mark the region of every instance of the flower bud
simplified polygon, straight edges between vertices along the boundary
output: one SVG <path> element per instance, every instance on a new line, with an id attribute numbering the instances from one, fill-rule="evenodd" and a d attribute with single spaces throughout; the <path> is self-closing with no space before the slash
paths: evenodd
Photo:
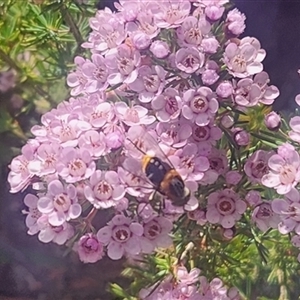
<path id="1" fill-rule="evenodd" d="M 242 179 L 242 175 L 237 171 L 233 171 L 235 170 L 227 172 L 225 176 L 226 182 L 228 184 L 233 185 L 237 185 L 240 181 Z"/>
<path id="2" fill-rule="evenodd" d="M 246 194 L 245 199 L 249 204 L 249 205 L 254 207 L 255 206 L 261 203 L 262 202 L 260 194 L 260 192 L 253 190 L 250 191 Z"/>
<path id="3" fill-rule="evenodd" d="M 276 131 L 280 128 L 281 124 L 281 118 L 278 114 L 274 112 L 271 112 L 265 116 L 264 121 L 265 124 L 268 129 L 272 131 Z"/>
<path id="4" fill-rule="evenodd" d="M 234 36 L 238 36 L 244 32 L 245 28 L 245 22 L 246 18 L 244 14 L 243 14 L 236 8 L 228 12 L 225 25 L 226 24 L 228 32 L 232 35 Z"/>
<path id="5" fill-rule="evenodd" d="M 221 123 L 223 127 L 227 128 L 227 129 L 232 127 L 234 124 L 234 120 L 232 116 L 228 115 L 223 115 L 221 119 Z"/>
<path id="6" fill-rule="evenodd" d="M 220 45 L 216 38 L 214 37 L 210 37 L 202 40 L 201 45 L 202 48 L 205 53 L 209 53 L 212 54 L 216 53 L 218 48 Z"/>
<path id="7" fill-rule="evenodd" d="M 211 6 L 207 6 L 205 9 L 205 14 L 209 20 L 214 22 L 215 21 L 219 20 L 222 16 L 225 10 L 225 8 L 223 7 L 221 7 L 213 5 Z"/>
<path id="8" fill-rule="evenodd" d="M 217 95 L 222 98 L 227 98 L 232 95 L 233 91 L 233 87 L 231 83 L 228 81 L 222 81 L 218 86 L 216 90 Z"/>
<path id="9" fill-rule="evenodd" d="M 211 69 L 208 69 L 203 72 L 201 77 L 203 84 L 209 86 L 215 83 L 219 78 L 219 76 L 216 71 Z"/>
<path id="10" fill-rule="evenodd" d="M 122 146 L 124 142 L 124 137 L 120 131 L 116 130 L 116 131 L 109 133 L 105 136 L 105 140 L 107 147 L 112 149 L 116 149 Z"/>
<path id="11" fill-rule="evenodd" d="M 146 34 L 142 32 L 138 32 L 134 34 L 132 38 L 133 45 L 134 45 L 136 49 L 140 50 L 147 49 L 150 45 L 151 41 L 150 37 Z"/>
<path id="12" fill-rule="evenodd" d="M 236 143 L 240 146 L 247 146 L 249 144 L 250 140 L 250 136 L 248 132 L 240 128 L 236 128 L 232 130 L 234 134 L 233 136 Z"/>
<path id="13" fill-rule="evenodd" d="M 165 58 L 170 52 L 169 46 L 166 42 L 160 41 L 158 40 L 153 42 L 150 47 L 150 51 L 152 52 L 155 57 L 160 58 Z"/>

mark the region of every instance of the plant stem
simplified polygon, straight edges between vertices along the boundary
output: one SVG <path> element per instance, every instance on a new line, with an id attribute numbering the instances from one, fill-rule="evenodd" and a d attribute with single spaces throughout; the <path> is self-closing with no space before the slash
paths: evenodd
<path id="1" fill-rule="evenodd" d="M 21 71 L 22 71 L 20 67 L 18 67 L 16 63 L 1 49 L 0 50 L 0 58 L 4 61 L 12 68 L 21 73 Z"/>
<path id="2" fill-rule="evenodd" d="M 78 45 L 78 48 L 84 42 L 83 38 L 80 32 L 78 27 L 73 19 L 72 15 L 69 12 L 66 6 L 64 5 L 62 5 L 60 10 L 64 19 L 64 20 L 69 27 Z M 77 50 L 76 51 L 77 53 Z"/>

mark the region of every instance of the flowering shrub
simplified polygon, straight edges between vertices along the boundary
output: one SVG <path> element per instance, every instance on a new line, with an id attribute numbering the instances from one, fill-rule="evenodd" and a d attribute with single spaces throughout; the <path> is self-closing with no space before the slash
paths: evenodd
<path id="1" fill-rule="evenodd" d="M 85 263 L 94 263 L 106 256 L 115 261 L 125 257 L 131 262 L 133 272 L 153 263 L 160 271 L 155 274 L 155 282 L 144 281 L 145 286 L 141 286 L 141 278 L 135 278 L 140 290 L 135 293 L 142 299 L 241 299 L 236 288 L 227 289 L 219 278 L 218 269 L 222 263 L 216 258 L 219 253 L 226 260 L 225 247 L 239 237 L 251 237 L 264 259 L 266 251 L 262 241 L 267 231 L 274 229 L 283 234 L 289 233 L 293 245 L 300 248 L 300 217 L 298 184 L 300 180 L 300 159 L 296 148 L 299 142 L 299 117 L 292 118 L 288 127 L 270 107 L 279 94 L 278 89 L 269 83 L 269 76 L 263 69 L 262 62 L 266 54 L 258 40 L 252 37 L 237 38 L 245 28 L 245 16 L 235 8 L 231 10 L 227 0 L 119 1 L 116 14 L 107 9 L 98 12 L 90 21 L 91 32 L 87 41 L 81 45 L 92 53 L 88 57 L 75 57 L 76 70 L 68 75 L 67 80 L 72 97 L 41 117 L 41 125 L 32 127 L 33 138 L 22 148 L 22 153 L 11 162 L 8 180 L 13 194 L 31 187 L 34 192 L 28 193 L 23 200 L 27 210 L 26 224 L 30 235 L 37 234 L 40 242 L 64 244 L 76 251 L 80 260 Z M 156 190 L 151 181 L 146 179 L 142 164 L 144 153 L 150 150 L 144 139 L 150 135 L 178 173 L 191 195 L 179 204 Z M 99 210 L 107 210 L 111 220 L 101 227 L 93 223 Z M 204 257 L 209 267 L 203 268 Z"/>

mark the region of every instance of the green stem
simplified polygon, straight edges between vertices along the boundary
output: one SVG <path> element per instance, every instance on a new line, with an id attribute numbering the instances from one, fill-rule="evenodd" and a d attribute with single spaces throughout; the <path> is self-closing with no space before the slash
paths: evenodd
<path id="1" fill-rule="evenodd" d="M 69 27 L 78 45 L 79 48 L 84 41 L 84 40 L 72 16 L 65 5 L 62 5 L 60 9 L 64 20 Z"/>
<path id="2" fill-rule="evenodd" d="M 35 85 L 33 85 L 34 90 L 41 96 L 47 99 L 47 100 L 51 105 L 52 106 L 56 106 L 56 103 L 52 97 L 39 86 Z"/>
<path id="3" fill-rule="evenodd" d="M 20 73 L 22 72 L 22 69 L 19 67 L 17 65 L 1 48 L 0 51 L 0 58 L 7 63 L 10 67 L 14 69 Z"/>

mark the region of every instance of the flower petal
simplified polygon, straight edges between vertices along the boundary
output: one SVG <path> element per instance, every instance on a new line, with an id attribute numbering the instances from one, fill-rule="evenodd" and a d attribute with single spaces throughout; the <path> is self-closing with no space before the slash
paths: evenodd
<path id="1" fill-rule="evenodd" d="M 107 253 L 110 258 L 114 260 L 118 260 L 119 259 L 123 256 L 124 252 L 124 248 L 123 245 L 114 241 L 113 241 L 111 242 L 110 242 L 107 248 Z"/>

